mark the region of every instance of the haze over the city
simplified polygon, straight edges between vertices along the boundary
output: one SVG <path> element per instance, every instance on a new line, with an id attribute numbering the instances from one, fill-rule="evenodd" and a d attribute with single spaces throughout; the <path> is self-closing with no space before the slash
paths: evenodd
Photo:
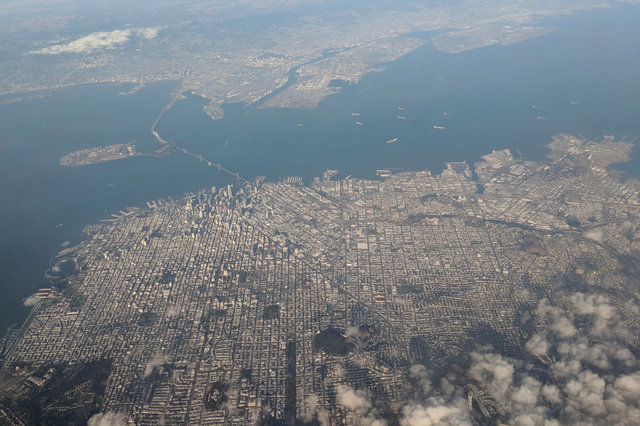
<path id="1" fill-rule="evenodd" d="M 0 424 L 343 424 L 347 425 L 514 424 L 638 424 L 640 420 L 640 165 L 637 154 L 640 83 L 640 6 L 637 1 L 364 1 L 302 0 L 149 2 L 35 0 L 0 4 L 0 292 Z"/>

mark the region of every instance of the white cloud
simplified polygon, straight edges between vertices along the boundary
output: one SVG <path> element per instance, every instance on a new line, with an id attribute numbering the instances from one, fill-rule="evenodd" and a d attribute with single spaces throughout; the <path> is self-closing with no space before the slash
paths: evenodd
<path id="1" fill-rule="evenodd" d="M 452 401 L 447 401 L 441 397 L 432 397 L 421 404 L 409 404 L 402 409 L 402 418 L 400 422 L 401 426 L 420 426 L 443 425 L 471 425 L 472 423 L 464 399 L 458 398 Z"/>
<path id="2" fill-rule="evenodd" d="M 556 306 L 551 306 L 546 298 L 540 301 L 536 310 L 537 315 L 542 318 L 546 318 L 549 325 L 549 330 L 553 332 L 559 339 L 567 339 L 573 337 L 577 331 L 570 319 L 563 314 L 563 310 Z"/>
<path id="3" fill-rule="evenodd" d="M 572 302 L 575 314 L 583 316 L 594 316 L 595 323 L 590 332 L 593 336 L 601 336 L 609 331 L 609 324 L 615 316 L 616 312 L 615 308 L 609 303 L 609 299 L 605 296 L 601 295 L 587 295 L 580 293 L 576 293 L 570 297 L 570 301 Z"/>
<path id="4" fill-rule="evenodd" d="M 36 305 L 40 299 L 34 295 L 31 295 L 24 300 L 23 303 L 24 306 L 29 307 Z"/>
<path id="5" fill-rule="evenodd" d="M 310 394 L 304 401 L 302 409 L 302 419 L 310 423 L 316 420 L 322 426 L 330 426 L 329 414 L 322 406 L 320 402 L 320 398 L 314 394 Z"/>
<path id="6" fill-rule="evenodd" d="M 159 27 L 154 27 L 152 28 L 147 28 L 142 30 L 142 36 L 146 39 L 152 39 L 156 37 L 160 29 Z"/>
<path id="7" fill-rule="evenodd" d="M 119 413 L 111 411 L 108 411 L 104 413 L 100 413 L 96 414 L 89 419 L 87 425 L 90 426 L 125 426 L 127 423 L 127 417 L 123 413 Z"/>
<path id="8" fill-rule="evenodd" d="M 156 353 L 148 362 L 145 367 L 144 377 L 148 377 L 155 369 L 161 367 L 168 359 L 166 355 L 162 353 Z"/>
<path id="9" fill-rule="evenodd" d="M 409 377 L 419 386 L 421 391 L 425 394 L 429 394 L 432 388 L 431 386 L 430 375 L 427 369 L 422 365 L 412 365 L 409 370 Z"/>
<path id="10" fill-rule="evenodd" d="M 489 391 L 498 399 L 503 399 L 507 393 L 512 390 L 514 366 L 510 361 L 495 353 L 473 352 L 471 355 L 473 364 L 469 370 L 470 377 L 487 386 Z"/>
<path id="11" fill-rule="evenodd" d="M 587 239 L 600 243 L 603 241 L 603 232 L 600 230 L 591 230 L 584 232 L 584 237 Z"/>
<path id="12" fill-rule="evenodd" d="M 557 386 L 553 385 L 544 385 L 541 389 L 541 395 L 548 401 L 553 404 L 559 404 L 563 401 L 559 390 Z"/>
<path id="13" fill-rule="evenodd" d="M 620 313 L 606 296 L 577 293 L 570 296 L 567 308 L 563 309 L 553 305 L 547 300 L 542 300 L 535 311 L 541 323 L 546 324 L 546 329 L 534 335 L 524 347 L 533 355 L 552 354 L 549 383 L 543 383 L 537 378 L 530 375 L 526 362 L 505 357 L 487 348 L 478 349 L 471 354 L 472 363 L 468 372 L 470 377 L 474 379 L 498 401 L 509 416 L 508 423 L 520 425 L 557 424 L 640 424 L 640 373 L 637 369 L 637 360 L 633 354 L 618 337 L 626 326 L 620 318 Z M 577 329 L 573 324 L 574 319 L 584 325 Z"/>
<path id="14" fill-rule="evenodd" d="M 414 365 L 409 368 L 408 374 L 411 386 L 410 393 L 413 394 L 411 401 L 404 405 L 401 410 L 400 425 L 405 426 L 457 425 L 468 425 L 472 424 L 464 397 L 447 378 L 442 378 L 437 386 L 432 383 L 430 371 L 422 365 Z"/>
<path id="15" fill-rule="evenodd" d="M 65 44 L 58 44 L 29 52 L 33 54 L 53 55 L 67 53 L 90 53 L 96 50 L 107 49 L 112 49 L 127 42 L 131 37 L 141 37 L 148 40 L 156 37 L 160 29 L 157 27 L 153 28 L 133 29 L 116 30 L 108 32 L 95 32 L 83 37 Z"/>
<path id="16" fill-rule="evenodd" d="M 180 313 L 180 311 L 178 307 L 176 306 L 171 306 L 167 309 L 166 313 L 166 317 L 169 318 L 173 318 L 177 317 Z"/>
<path id="17" fill-rule="evenodd" d="M 622 397 L 629 401 L 640 401 L 640 373 L 635 373 L 633 374 L 620 376 L 615 380 L 614 387 L 617 392 L 619 392 Z"/>
<path id="18" fill-rule="evenodd" d="M 366 392 L 362 390 L 355 390 L 345 385 L 338 385 L 336 389 L 337 393 L 337 402 L 344 407 L 356 421 L 357 424 L 371 426 L 384 426 L 388 423 L 385 420 L 381 419 L 378 411 L 373 405 L 370 399 L 370 395 Z"/>
<path id="19" fill-rule="evenodd" d="M 525 345 L 525 349 L 530 353 L 535 356 L 542 356 L 547 355 L 550 345 L 547 339 L 546 332 L 539 332 L 532 336 L 532 337 Z"/>
<path id="20" fill-rule="evenodd" d="M 344 385 L 339 385 L 337 388 L 337 394 L 338 402 L 348 410 L 356 412 L 360 414 L 365 414 L 373 407 L 365 392 L 352 389 Z"/>
<path id="21" fill-rule="evenodd" d="M 346 328 L 345 335 L 348 338 L 353 338 L 358 336 L 359 335 L 359 331 L 358 327 L 350 326 Z"/>

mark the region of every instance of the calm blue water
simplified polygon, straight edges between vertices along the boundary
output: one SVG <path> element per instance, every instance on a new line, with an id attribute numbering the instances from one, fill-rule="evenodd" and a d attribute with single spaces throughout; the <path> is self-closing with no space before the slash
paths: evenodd
<path id="1" fill-rule="evenodd" d="M 490 47 L 461 54 L 446 54 L 427 46 L 389 65 L 385 72 L 373 74 L 328 99 L 314 110 L 247 109 L 238 105 L 227 106 L 224 120 L 213 122 L 200 112 L 202 101 L 195 97 L 177 104 L 159 128 L 165 137 L 189 140 L 191 149 L 216 159 L 247 176 L 264 175 L 274 178 L 289 174 L 310 177 L 319 175 L 325 168 L 338 168 L 345 174 L 372 176 L 377 168 L 392 168 L 441 170 L 445 161 L 475 160 L 492 149 L 510 148 L 520 150 L 527 158 L 540 159 L 546 154 L 543 147 L 554 133 L 567 132 L 596 138 L 606 134 L 638 136 L 640 111 L 640 51 L 637 47 L 640 40 L 639 7 L 584 14 L 558 23 L 564 30 L 509 47 Z M 433 129 L 434 124 L 448 127 L 445 131 Z M 400 138 L 396 144 L 385 144 L 390 138 Z M 407 116 L 406 120 L 396 119 L 398 115 Z"/>
<path id="2" fill-rule="evenodd" d="M 509 47 L 491 47 L 454 55 L 436 51 L 428 45 L 388 65 L 386 72 L 372 74 L 328 99 L 313 110 L 266 109 L 227 105 L 224 120 L 212 121 L 202 111 L 203 99 L 193 96 L 178 102 L 157 127 L 165 139 L 186 141 L 189 151 L 200 153 L 251 179 L 262 174 L 272 179 L 293 174 L 308 179 L 328 168 L 339 168 L 342 173 L 371 178 L 379 168 L 440 170 L 446 161 L 474 161 L 492 149 L 512 148 L 532 159 L 544 158 L 544 146 L 555 132 L 568 132 L 596 138 L 606 134 L 640 137 L 640 50 L 636 48 L 640 39 L 640 6 L 630 6 L 588 13 L 555 21 L 563 30 Z M 44 271 L 64 241 L 79 242 L 81 228 L 125 207 L 210 186 L 228 184 L 232 179 L 182 154 L 158 159 L 143 157 L 79 168 L 59 167 L 59 157 L 77 149 L 136 140 L 140 150 L 151 150 L 155 143 L 148 129 L 167 101 L 167 93 L 174 87 L 172 83 L 153 84 L 128 97 L 117 94 L 127 86 L 94 86 L 55 91 L 48 98 L 0 106 L 0 291 L 0 329 L 23 319 L 26 313 L 20 302 L 36 288 L 45 284 Z M 640 163 L 635 159 L 619 168 L 640 176 Z M 433 130 L 434 125 L 447 126 L 446 130 Z M 386 144 L 390 138 L 399 138 L 398 143 Z"/>

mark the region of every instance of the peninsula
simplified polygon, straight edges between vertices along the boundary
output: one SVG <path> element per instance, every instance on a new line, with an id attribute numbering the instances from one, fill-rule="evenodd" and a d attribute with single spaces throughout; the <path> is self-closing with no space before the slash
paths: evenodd
<path id="1" fill-rule="evenodd" d="M 632 144 L 608 138 L 598 142 L 560 134 L 550 143 L 551 159 L 537 163 L 514 158 L 508 150 L 489 153 L 472 170 L 466 162 L 449 163 L 442 173 L 385 171 L 383 179 L 331 179 L 338 171 L 330 170 L 306 187 L 294 178 L 276 182 L 240 180 L 223 188 L 208 188 L 171 202 L 151 202 L 150 206 L 85 229 L 87 240 L 58 260 L 72 256 L 78 267 L 73 274 L 52 284 L 56 288 L 38 301 L 24 326 L 0 345 L 4 361 L 0 378 L 0 422 L 26 423 L 31 400 L 46 419 L 86 422 L 88 417 L 139 424 L 234 423 L 317 421 L 323 424 L 354 424 L 377 421 L 412 423 L 432 412 L 440 421 L 461 424 L 488 422 L 515 423 L 525 415 L 541 424 L 546 420 L 596 422 L 603 417 L 615 422 L 640 409 L 629 384 L 640 374 L 636 357 L 640 348 L 640 303 L 637 286 L 640 269 L 640 201 L 637 184 L 620 182 L 608 165 L 628 158 Z M 588 399 L 602 402 L 598 412 L 581 403 L 584 394 L 576 391 L 588 379 L 602 384 L 600 393 Z"/>

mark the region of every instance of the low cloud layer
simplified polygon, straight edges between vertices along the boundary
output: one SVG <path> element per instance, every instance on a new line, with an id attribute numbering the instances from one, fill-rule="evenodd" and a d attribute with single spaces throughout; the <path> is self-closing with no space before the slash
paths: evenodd
<path id="1" fill-rule="evenodd" d="M 467 407 L 464 393 L 452 383 L 453 377 L 441 378 L 437 384 L 432 384 L 431 372 L 421 365 L 414 365 L 408 370 L 409 386 L 403 406 L 399 409 L 399 425 L 404 426 L 464 426 L 473 424 Z M 337 401 L 345 410 L 348 416 L 355 424 L 371 426 L 381 426 L 389 424 L 383 418 L 377 403 L 369 392 L 364 390 L 355 390 L 346 385 L 342 384 L 336 387 L 337 395 Z"/>
<path id="2" fill-rule="evenodd" d="M 591 230 L 584 232 L 583 236 L 587 239 L 600 243 L 603 241 L 603 232 L 600 230 Z"/>
<path id="3" fill-rule="evenodd" d="M 54 45 L 37 50 L 31 51 L 32 54 L 53 55 L 68 53 L 90 53 L 97 50 L 108 49 L 113 49 L 125 43 L 134 37 L 140 37 L 148 40 L 156 37 L 160 29 L 156 27 L 154 28 L 132 29 L 116 30 L 108 32 L 96 32 L 68 43 Z"/>
<path id="4" fill-rule="evenodd" d="M 180 315 L 180 310 L 175 306 L 170 306 L 167 310 L 165 314 L 167 318 L 175 318 Z"/>
<path id="5" fill-rule="evenodd" d="M 471 418 L 467 409 L 464 394 L 454 386 L 450 379 L 446 377 L 441 379 L 437 385 L 432 384 L 431 372 L 421 365 L 413 365 L 409 370 L 409 379 L 411 386 L 411 395 L 407 398 L 411 401 L 400 410 L 400 424 L 404 426 L 459 425 L 472 425 Z"/>
<path id="6" fill-rule="evenodd" d="M 640 425 L 640 363 L 626 342 L 630 337 L 624 314 L 606 295 L 575 293 L 568 296 L 565 305 L 560 307 L 546 299 L 540 301 L 533 313 L 540 327 L 538 332 L 528 339 L 524 350 L 529 354 L 522 359 L 515 359 L 497 353 L 492 346 L 478 347 L 470 353 L 469 364 L 459 373 L 451 373 L 434 382 L 430 371 L 422 365 L 414 365 L 408 371 L 408 389 L 403 406 L 399 408 L 399 422 L 402 426 L 461 425 L 475 424 L 468 407 L 469 389 L 477 389 L 473 395 L 474 405 L 481 398 L 484 407 L 489 407 L 499 413 L 502 422 L 510 425 L 537 425 L 554 426 L 563 424 L 620 425 Z M 370 425 L 386 424 L 369 392 L 340 385 L 337 389 L 337 401 L 356 423 Z M 625 305 L 624 309 L 634 314 L 639 312 L 636 306 Z"/>
<path id="7" fill-rule="evenodd" d="M 383 426 L 387 424 L 385 421 L 380 418 L 380 414 L 373 404 L 370 397 L 369 393 L 363 390 L 355 390 L 345 385 L 338 385 L 336 390 L 337 392 L 337 400 L 340 405 L 355 418 L 358 419 L 359 424 L 371 426 Z"/>
<path id="8" fill-rule="evenodd" d="M 88 426 L 125 426 L 127 423 L 127 417 L 123 413 L 119 413 L 111 411 L 108 411 L 104 413 L 100 413 L 96 414 L 89 419 L 87 423 Z"/>
<path id="9" fill-rule="evenodd" d="M 32 295 L 28 297 L 23 301 L 23 305 L 27 307 L 31 307 L 37 304 L 40 299 L 41 301 L 41 299 L 34 295 Z"/>
<path id="10" fill-rule="evenodd" d="M 606 296 L 577 293 L 570 296 L 568 307 L 560 308 L 543 299 L 538 305 L 535 315 L 546 327 L 527 342 L 525 349 L 534 357 L 546 362 L 550 373 L 549 378 L 545 380 L 530 372 L 531 364 L 525 361 L 513 359 L 494 353 L 491 348 L 481 348 L 473 352 L 469 376 L 490 392 L 502 406 L 509 417 L 509 424 L 529 425 L 590 424 L 640 424 L 640 375 L 637 359 L 620 338 L 626 330 L 617 310 Z"/>
<path id="11" fill-rule="evenodd" d="M 160 368 L 163 364 L 167 362 L 168 358 L 165 354 L 161 353 L 156 353 L 148 362 L 145 367 L 144 377 L 146 378 L 152 374 L 155 369 Z"/>
<path id="12" fill-rule="evenodd" d="M 317 422 L 321 426 L 328 426 L 331 424 L 329 418 L 329 413 L 321 406 L 320 402 L 320 398 L 314 394 L 310 394 L 305 400 L 303 404 L 301 419 L 308 423 Z"/>

